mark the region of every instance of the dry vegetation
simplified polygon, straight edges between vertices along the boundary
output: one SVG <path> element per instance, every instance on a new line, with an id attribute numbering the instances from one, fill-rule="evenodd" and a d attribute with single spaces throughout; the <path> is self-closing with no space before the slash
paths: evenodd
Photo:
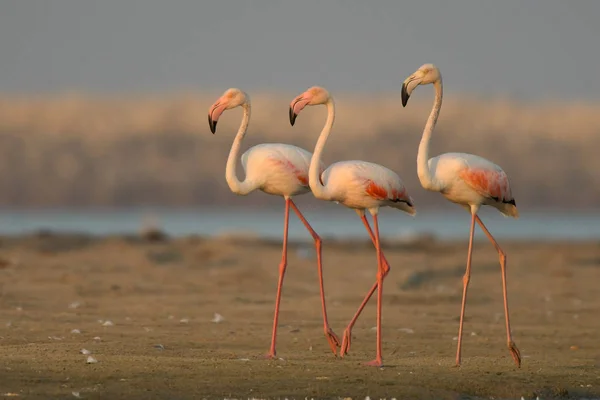
<path id="1" fill-rule="evenodd" d="M 0 97 L 0 206 L 121 206 L 142 205 L 189 206 L 234 201 L 224 182 L 224 165 L 241 114 L 239 110 L 223 115 L 216 135 L 211 135 L 206 124 L 206 110 L 219 93 L 136 98 L 89 97 L 72 94 L 28 98 Z M 518 204 L 531 207 L 536 203 L 547 207 L 574 206 L 579 207 L 594 206 L 600 195 L 600 159 L 596 155 L 600 142 L 600 119 L 597 114 L 598 104 L 549 102 L 521 103 L 506 99 L 469 98 L 448 94 L 433 142 L 432 155 L 447 151 L 462 151 L 480 154 L 503 166 L 511 178 Z M 341 159 L 362 159 L 379 162 L 400 173 L 415 198 L 423 205 L 432 200 L 419 189 L 415 171 L 416 150 L 430 105 L 430 93 L 422 92 L 405 110 L 401 107 L 399 93 L 374 97 L 367 102 L 350 95 L 338 95 L 336 125 L 325 156 L 326 164 Z M 246 146 L 266 141 L 294 143 L 311 150 L 325 117 L 325 109 L 312 109 L 301 116 L 295 128 L 290 127 L 287 118 L 287 104 L 293 95 L 255 94 L 253 98 L 253 114 Z M 250 196 L 249 203 L 264 203 L 264 196 Z"/>

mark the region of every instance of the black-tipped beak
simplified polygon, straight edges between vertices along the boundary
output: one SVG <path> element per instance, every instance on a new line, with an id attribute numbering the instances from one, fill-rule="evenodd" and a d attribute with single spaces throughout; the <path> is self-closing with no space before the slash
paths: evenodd
<path id="1" fill-rule="evenodd" d="M 215 134 L 216 131 L 217 121 L 214 121 L 209 113 L 208 118 L 209 126 L 212 133 Z"/>
<path id="2" fill-rule="evenodd" d="M 403 107 L 405 107 L 410 97 L 409 93 L 408 95 L 407 87 L 406 83 L 403 83 L 402 88 L 401 94 L 402 102 Z"/>
<path id="3" fill-rule="evenodd" d="M 293 127 L 294 126 L 297 115 L 294 111 L 292 107 L 290 105 L 289 112 L 289 117 L 290 123 Z"/>

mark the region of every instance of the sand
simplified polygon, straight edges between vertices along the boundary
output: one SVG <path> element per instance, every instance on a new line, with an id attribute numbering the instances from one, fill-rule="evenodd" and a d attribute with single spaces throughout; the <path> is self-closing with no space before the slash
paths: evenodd
<path id="1" fill-rule="evenodd" d="M 344 358 L 334 357 L 324 337 L 314 254 L 306 244 L 290 244 L 278 339 L 278 360 L 263 359 L 269 347 L 281 244 L 249 239 L 192 237 L 151 241 L 130 237 L 98 238 L 47 233 L 18 238 L 0 237 L 0 396 L 28 399 L 67 398 L 106 399 L 289 398 L 383 398 L 444 399 L 477 398 L 600 398 L 600 290 L 600 246 L 596 243 L 502 243 L 508 255 L 508 285 L 514 338 L 524 358 L 521 369 L 515 367 L 506 346 L 498 256 L 488 242 L 476 243 L 465 327 L 462 367 L 453 368 L 467 243 L 424 240 L 413 243 L 386 243 L 384 248 L 393 270 L 385 281 L 383 307 L 383 369 L 363 366 L 375 356 L 375 300 L 371 302 L 353 330 L 351 353 Z M 376 276 L 375 252 L 369 244 L 324 242 L 325 279 L 330 325 L 339 336 Z M 89 356 L 98 362 L 86 363 Z"/>

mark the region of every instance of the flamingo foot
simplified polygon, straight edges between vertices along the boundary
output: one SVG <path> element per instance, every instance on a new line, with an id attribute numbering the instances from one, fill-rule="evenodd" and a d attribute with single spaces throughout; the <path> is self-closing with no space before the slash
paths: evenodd
<path id="1" fill-rule="evenodd" d="M 518 368 L 520 368 L 521 364 L 521 355 L 519 350 L 516 345 L 513 341 L 509 341 L 508 344 L 508 348 L 514 361 Z"/>
<path id="2" fill-rule="evenodd" d="M 270 351 L 270 352 L 264 355 L 263 356 L 264 359 L 277 359 L 276 354 L 277 353 L 273 350 Z"/>
<path id="3" fill-rule="evenodd" d="M 383 367 L 382 357 L 377 357 L 376 359 L 365 364 L 368 366 L 379 367 Z"/>
<path id="4" fill-rule="evenodd" d="M 333 331 L 331 328 L 327 327 L 325 329 L 325 335 L 327 339 L 333 354 L 337 356 L 337 349 L 340 345 L 340 341 L 338 337 Z"/>
<path id="5" fill-rule="evenodd" d="M 339 354 L 342 359 L 348 353 L 351 343 L 351 329 L 347 327 L 344 331 L 342 343 L 341 345 Z"/>

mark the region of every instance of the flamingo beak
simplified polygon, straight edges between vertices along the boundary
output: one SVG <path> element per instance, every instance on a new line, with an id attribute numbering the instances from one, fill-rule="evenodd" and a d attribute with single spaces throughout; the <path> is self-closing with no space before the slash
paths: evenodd
<path id="1" fill-rule="evenodd" d="M 422 84 L 423 80 L 423 76 L 419 73 L 415 73 L 407 78 L 403 83 L 402 88 L 401 94 L 402 102 L 403 107 L 405 107 L 412 93 L 416 87 Z"/>
<path id="2" fill-rule="evenodd" d="M 289 110 L 289 117 L 291 125 L 294 126 L 296 118 L 302 109 L 309 103 L 311 98 L 304 93 L 294 99 L 291 104 Z"/>
<path id="3" fill-rule="evenodd" d="M 208 121 L 210 129 L 213 134 L 216 132 L 216 128 L 218 120 L 220 116 L 227 107 L 227 103 L 219 100 L 209 109 L 208 117 Z"/>

